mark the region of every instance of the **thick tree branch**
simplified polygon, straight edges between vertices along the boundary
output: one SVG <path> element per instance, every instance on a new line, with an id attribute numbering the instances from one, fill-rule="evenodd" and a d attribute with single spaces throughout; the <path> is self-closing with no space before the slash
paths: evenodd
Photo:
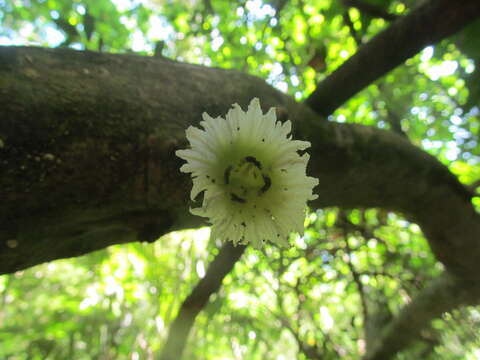
<path id="1" fill-rule="evenodd" d="M 169 360 L 180 359 L 195 319 L 198 314 L 206 305 L 210 296 L 214 293 L 218 292 L 225 276 L 230 272 L 245 250 L 246 246 L 240 245 L 235 247 L 229 242 L 224 244 L 220 251 L 213 261 L 210 265 L 204 277 L 200 280 L 181 306 L 178 314 L 170 327 L 168 337 L 160 356 L 160 360 Z"/>
<path id="2" fill-rule="evenodd" d="M 446 168 L 434 158 L 395 134 L 365 126 L 324 122 L 306 106 L 277 91 L 260 79 L 234 71 L 216 69 L 133 55 L 115 55 L 59 49 L 0 47 L 0 135 L 3 145 L 0 151 L 0 273 L 11 272 L 58 258 L 76 256 L 120 242 L 153 240 L 159 235 L 173 230 L 199 226 L 201 219 L 189 215 L 191 179 L 177 170 L 183 162 L 174 156 L 175 149 L 186 147 L 184 130 L 190 125 L 198 123 L 204 110 L 214 116 L 223 115 L 235 101 L 245 107 L 254 96 L 260 97 L 265 110 L 272 106 L 278 106 L 294 122 L 295 136 L 312 141 L 310 174 L 319 178 L 318 199 L 310 205 L 316 208 L 329 206 L 352 207 L 379 207 L 403 212 L 421 225 L 436 255 L 452 272 L 476 279 L 480 254 L 480 221 L 470 202 L 470 194 Z"/>
<path id="3" fill-rule="evenodd" d="M 480 303 L 480 287 L 478 283 L 464 281 L 445 273 L 434 281 L 414 298 L 411 303 L 404 307 L 398 315 L 384 330 L 380 337 L 371 349 L 363 359 L 366 360 L 387 360 L 393 358 L 393 356 L 413 342 L 419 339 L 419 335 L 423 329 L 430 325 L 431 321 L 446 312 L 465 305 L 476 305 Z"/>
<path id="4" fill-rule="evenodd" d="M 376 36 L 372 40 L 360 47 L 358 51 L 329 76 L 318 84 L 317 88 L 305 102 L 317 112 L 325 116 L 331 113 L 358 92 L 420 51 L 426 46 L 437 42 L 455 33 L 469 23 L 480 17 L 480 1 L 476 0 L 429 0 L 403 17 L 394 22 L 385 30 Z"/>

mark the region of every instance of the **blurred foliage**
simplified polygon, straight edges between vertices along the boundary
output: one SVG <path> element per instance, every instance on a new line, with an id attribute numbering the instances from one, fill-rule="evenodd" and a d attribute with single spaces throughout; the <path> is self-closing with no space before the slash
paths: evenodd
<path id="1" fill-rule="evenodd" d="M 441 272 L 441 265 L 434 260 L 418 226 L 390 213 L 376 210 L 347 212 L 331 209 L 311 213 L 306 220 L 307 229 L 303 238 L 292 236 L 293 248 L 285 249 L 268 246 L 261 251 L 249 249 L 197 320 L 185 354 L 185 359 L 339 359 L 358 359 L 365 349 L 365 336 L 373 335 L 431 279 Z M 57 261 L 0 278 L 0 359 L 154 359 L 166 337 L 168 328 L 182 300 L 204 273 L 208 263 L 217 253 L 217 245 L 209 240 L 209 228 L 170 234 L 153 244 L 132 244 L 114 247 L 75 259 Z M 480 339 L 476 330 L 480 324 L 480 313 L 477 308 L 467 308 L 447 314 L 422 333 L 422 337 L 412 349 L 403 353 L 399 359 L 464 359 L 468 350 L 472 360 L 480 344 Z M 369 324 L 365 324 L 364 311 L 368 311 Z"/>
<path id="2" fill-rule="evenodd" d="M 374 209 L 345 211 L 326 209 L 308 215 L 305 237 L 292 237 L 293 248 L 282 250 L 269 245 L 262 252 L 249 249 L 197 320 L 185 355 L 185 359 L 358 359 L 365 350 L 367 337 L 372 336 L 431 279 L 441 272 L 417 226 L 394 214 Z M 181 61 L 236 69 L 262 77 L 271 84 L 301 101 L 326 77 L 361 46 L 389 24 L 387 20 L 356 8 L 347 8 L 338 0 L 179 0 L 0 0 L 0 45 L 37 45 L 119 53 L 132 52 L 149 56 L 163 56 Z M 76 259 L 58 261 L 0 278 L 0 359 L 153 359 L 158 352 L 181 302 L 193 287 L 217 252 L 217 245 L 208 241 L 208 228 L 199 231 L 171 234 L 152 244 L 117 246 Z M 480 23 L 476 22 L 457 35 L 423 51 L 354 97 L 331 116 L 331 120 L 364 124 L 396 131 L 446 164 L 473 192 L 480 184 L 479 148 L 480 50 L 478 43 Z M 400 355 L 398 359 L 475 359 L 480 357 L 480 339 L 477 331 L 480 321 L 479 308 L 464 308 L 447 314 L 435 321 L 414 346 Z M 363 0 L 394 16 L 403 16 L 417 2 L 394 0 Z M 480 197 L 473 202 L 480 207 Z"/>

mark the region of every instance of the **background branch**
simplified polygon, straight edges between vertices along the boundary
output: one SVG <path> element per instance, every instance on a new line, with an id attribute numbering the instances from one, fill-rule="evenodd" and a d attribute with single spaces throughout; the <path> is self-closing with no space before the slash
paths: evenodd
<path id="1" fill-rule="evenodd" d="M 345 23 L 349 29 L 351 35 L 355 41 L 358 47 L 362 45 L 362 39 L 361 37 L 355 29 L 349 13 L 348 11 L 345 11 L 343 15 L 343 18 Z"/>
<path id="2" fill-rule="evenodd" d="M 432 320 L 440 316 L 444 313 L 464 305 L 476 305 L 480 303 L 480 286 L 478 282 L 465 282 L 446 273 L 435 280 L 426 288 L 416 295 L 410 304 L 406 305 L 387 327 L 383 331 L 376 344 L 373 345 L 363 360 L 385 360 L 392 359 L 395 354 L 404 349 L 414 341 L 419 339 L 419 335 L 424 328 L 428 326 Z"/>
<path id="3" fill-rule="evenodd" d="M 234 246 L 231 242 L 227 242 L 222 247 L 217 255 L 209 267 L 205 275 L 197 284 L 190 294 L 181 305 L 178 315 L 171 324 L 166 342 L 162 350 L 160 357 L 161 360 L 169 360 L 180 359 L 195 319 L 198 314 L 206 305 L 210 296 L 214 293 L 218 292 L 224 278 L 233 268 L 235 264 L 240 258 L 246 247 L 242 245 Z"/>
<path id="4" fill-rule="evenodd" d="M 360 47 L 358 51 L 323 81 L 319 83 L 314 92 L 307 98 L 306 103 L 319 114 L 327 116 L 358 92 L 420 51 L 426 46 L 439 41 L 453 34 L 480 16 L 480 2 L 476 0 L 453 1 L 449 0 L 430 0 L 391 24 L 388 28 Z"/>
<path id="5" fill-rule="evenodd" d="M 347 7 L 352 7 L 357 8 L 360 12 L 373 17 L 381 18 L 387 21 L 394 21 L 400 16 L 390 13 L 382 7 L 359 0 L 342 0 L 343 5 Z"/>

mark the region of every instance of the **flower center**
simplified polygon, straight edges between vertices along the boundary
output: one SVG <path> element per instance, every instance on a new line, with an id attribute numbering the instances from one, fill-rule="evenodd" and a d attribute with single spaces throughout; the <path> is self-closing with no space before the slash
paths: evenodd
<path id="1" fill-rule="evenodd" d="M 254 156 L 247 156 L 234 166 L 229 166 L 225 171 L 225 184 L 230 186 L 230 190 L 231 200 L 237 202 L 244 203 L 253 198 L 263 194 L 271 187 L 271 179 L 262 172 L 262 164 Z"/>

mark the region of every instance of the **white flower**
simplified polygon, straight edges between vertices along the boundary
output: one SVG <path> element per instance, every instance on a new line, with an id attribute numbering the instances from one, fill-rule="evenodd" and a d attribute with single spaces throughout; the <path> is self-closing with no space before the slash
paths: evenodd
<path id="1" fill-rule="evenodd" d="M 208 218 L 212 225 L 212 236 L 238 244 L 252 243 L 257 249 L 266 240 L 282 245 L 288 245 L 288 235 L 292 232 L 303 234 L 306 201 L 316 199 L 311 190 L 319 183 L 317 179 L 306 176 L 306 168 L 309 158 L 308 154 L 299 155 L 297 151 L 304 150 L 310 146 L 310 142 L 293 140 L 288 136 L 291 131 L 291 121 L 277 122 L 274 107 L 263 115 L 258 98 L 254 98 L 244 113 L 238 104 L 234 104 L 224 119 L 220 117 L 214 119 L 204 112 L 201 124 L 205 130 L 190 126 L 186 131 L 186 136 L 191 145 L 190 149 L 177 151 L 176 155 L 187 161 L 179 170 L 192 174 L 193 184 L 190 199 L 194 200 L 199 193 L 204 192 L 202 207 L 190 210 L 193 214 Z"/>

